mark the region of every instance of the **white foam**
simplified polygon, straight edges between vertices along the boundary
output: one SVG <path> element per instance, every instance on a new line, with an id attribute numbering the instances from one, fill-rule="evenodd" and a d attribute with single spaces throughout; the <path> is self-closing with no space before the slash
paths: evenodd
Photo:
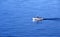
<path id="1" fill-rule="evenodd" d="M 32 21 L 35 22 L 36 20 L 35 19 L 37 18 L 32 18 Z"/>

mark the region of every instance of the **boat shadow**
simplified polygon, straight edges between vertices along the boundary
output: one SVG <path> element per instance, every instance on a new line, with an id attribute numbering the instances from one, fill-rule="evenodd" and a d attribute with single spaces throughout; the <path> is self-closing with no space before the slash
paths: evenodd
<path id="1" fill-rule="evenodd" d="M 45 18 L 42 20 L 49 20 L 60 21 L 60 18 Z"/>

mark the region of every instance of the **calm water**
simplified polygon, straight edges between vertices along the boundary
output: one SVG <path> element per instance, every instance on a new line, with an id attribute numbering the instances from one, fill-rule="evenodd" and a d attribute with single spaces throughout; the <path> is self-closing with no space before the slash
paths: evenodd
<path id="1" fill-rule="evenodd" d="M 60 18 L 60 6 L 59 8 L 60 4 L 60 2 L 59 4 L 60 0 L 0 0 L 0 37 L 60 37 L 60 19 L 56 20 L 45 20 L 41 22 L 37 23 L 36 22 L 34 23 L 32 22 L 32 18 L 36 16 L 40 16 L 46 18 Z"/>

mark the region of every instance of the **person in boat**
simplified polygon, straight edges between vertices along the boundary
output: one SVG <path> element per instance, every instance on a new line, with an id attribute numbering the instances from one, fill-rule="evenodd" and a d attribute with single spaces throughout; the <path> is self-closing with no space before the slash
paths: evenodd
<path id="1" fill-rule="evenodd" d="M 33 18 L 33 22 L 38 22 L 43 20 L 43 18 L 41 17 L 37 17 L 39 16 Z"/>

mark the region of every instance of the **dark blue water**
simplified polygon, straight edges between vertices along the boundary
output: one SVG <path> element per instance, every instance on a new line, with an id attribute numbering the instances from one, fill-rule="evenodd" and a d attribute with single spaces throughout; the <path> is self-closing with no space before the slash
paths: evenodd
<path id="1" fill-rule="evenodd" d="M 60 37 L 60 19 L 56 20 L 45 20 L 41 22 L 37 23 L 36 22 L 34 23 L 32 22 L 32 18 L 36 16 L 40 16 L 44 18 L 60 18 L 60 2 L 59 4 L 60 0 L 0 0 L 0 37 Z"/>

